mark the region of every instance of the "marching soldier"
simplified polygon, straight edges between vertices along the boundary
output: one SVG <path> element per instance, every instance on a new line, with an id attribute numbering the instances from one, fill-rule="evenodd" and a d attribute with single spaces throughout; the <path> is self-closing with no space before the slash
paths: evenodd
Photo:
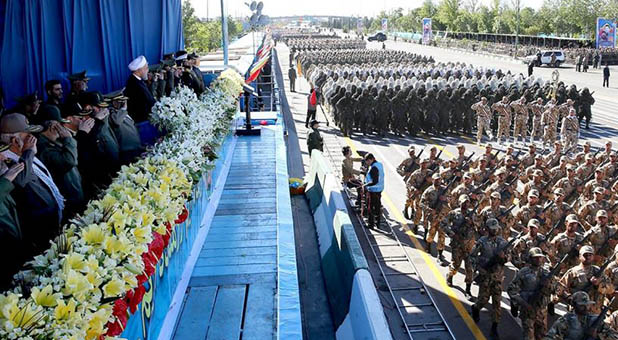
<path id="1" fill-rule="evenodd" d="M 618 242 L 618 231 L 615 226 L 608 226 L 608 213 L 604 210 L 598 210 L 596 214 L 596 224 L 584 234 L 584 238 L 588 239 L 589 244 L 594 248 L 595 254 L 593 263 L 600 265 L 611 255 L 614 248 Z"/>
<path id="2" fill-rule="evenodd" d="M 407 193 L 407 198 L 404 210 L 404 216 L 409 208 L 413 208 L 413 215 L 408 215 L 408 219 L 413 218 L 415 233 L 417 227 L 420 222 L 422 214 L 422 210 L 420 204 L 420 199 L 422 194 L 426 187 L 426 184 L 431 177 L 432 173 L 428 168 L 429 162 L 428 158 L 420 161 L 420 168 L 416 170 L 411 174 L 406 183 Z"/>
<path id="3" fill-rule="evenodd" d="M 528 255 L 530 250 L 537 247 L 543 250 L 544 253 L 547 253 L 547 246 L 545 243 L 546 239 L 544 235 L 538 233 L 541 224 L 538 219 L 530 219 L 527 226 L 529 231 L 515 242 L 512 249 L 511 261 L 515 267 L 522 269 L 529 261 Z"/>
<path id="4" fill-rule="evenodd" d="M 598 315 L 593 315 L 589 314 L 590 306 L 596 303 L 590 299 L 588 294 L 584 292 L 576 292 L 572 297 L 570 304 L 573 307 L 573 311 L 568 313 L 556 320 L 543 340 L 557 340 L 584 339 L 590 335 L 585 332 L 595 325 Z M 604 340 L 614 340 L 618 339 L 618 332 L 602 322 L 596 324 L 596 329 L 591 330 L 592 336 L 589 337 L 593 339 L 598 337 Z"/>
<path id="5" fill-rule="evenodd" d="M 415 147 L 411 145 L 408 149 L 409 158 L 404 159 L 401 163 L 396 170 L 399 175 L 403 177 L 403 182 L 407 182 L 410 176 L 419 166 L 419 162 L 418 158 L 415 154 Z"/>
<path id="6" fill-rule="evenodd" d="M 605 189 L 598 187 L 594 190 L 594 198 L 585 203 L 579 210 L 578 215 L 583 224 L 588 231 L 594 223 L 595 217 L 598 211 L 603 209 L 607 212 L 610 208 L 609 204 L 604 198 Z"/>
<path id="7" fill-rule="evenodd" d="M 490 193 L 490 201 L 488 206 L 484 208 L 476 217 L 476 224 L 479 231 L 483 236 L 489 233 L 483 228 L 487 223 L 487 221 L 493 218 L 497 220 L 505 228 L 502 228 L 502 236 L 508 238 L 510 235 L 510 230 L 514 223 L 514 216 L 510 213 L 511 209 L 501 204 L 501 196 L 499 192 L 495 191 Z"/>
<path id="8" fill-rule="evenodd" d="M 523 340 L 536 340 L 541 339 L 547 331 L 547 310 L 546 306 L 550 303 L 550 293 L 555 290 L 556 285 L 556 281 L 546 278 L 551 273 L 548 269 L 544 267 L 545 256 L 540 248 L 534 247 L 527 252 L 529 263 L 528 265 L 519 270 L 512 282 L 508 286 L 507 291 L 510 298 L 513 301 L 521 308 L 520 318 L 522 323 Z"/>
<path id="9" fill-rule="evenodd" d="M 528 116 L 528 108 L 526 102 L 526 98 L 523 96 L 517 100 L 511 103 L 511 109 L 514 114 L 514 124 L 513 139 L 515 143 L 519 140 L 519 136 L 523 137 L 522 138 L 522 144 L 525 144 L 526 140 Z"/>
<path id="10" fill-rule="evenodd" d="M 465 294 L 468 299 L 472 297 L 471 290 L 471 285 L 474 278 L 474 270 L 469 258 L 470 253 L 475 244 L 476 230 L 471 217 L 474 212 L 470 208 L 470 203 L 468 195 L 460 195 L 458 199 L 459 207 L 449 212 L 447 216 L 442 222 L 442 227 L 451 239 L 452 261 L 446 279 L 449 286 L 453 287 L 453 277 L 458 271 L 463 260 L 464 261 L 465 273 L 465 281 L 466 285 Z"/>
<path id="11" fill-rule="evenodd" d="M 579 136 L 579 121 L 577 120 L 576 113 L 575 109 L 570 109 L 567 117 L 563 118 L 562 122 L 561 133 L 562 141 L 565 151 L 568 152 L 572 149 L 577 147 Z"/>
<path id="12" fill-rule="evenodd" d="M 519 209 L 515 216 L 516 220 L 518 223 L 518 230 L 528 232 L 528 228 L 527 227 L 530 220 L 533 219 L 544 220 L 544 215 L 543 208 L 538 204 L 539 200 L 539 193 L 535 188 L 529 191 L 527 197 L 528 199 L 526 204 Z"/>
<path id="13" fill-rule="evenodd" d="M 556 104 L 556 99 L 551 99 L 550 102 L 545 105 L 545 109 L 542 115 L 541 122 L 544 131 L 543 138 L 543 149 L 547 145 L 551 145 L 556 139 L 556 135 L 559 117 L 559 110 Z"/>
<path id="14" fill-rule="evenodd" d="M 571 206 L 564 202 L 565 195 L 564 194 L 564 190 L 561 188 L 556 188 L 553 193 L 554 194 L 553 199 L 554 204 L 545 211 L 545 225 L 541 229 L 544 234 L 548 232 L 555 224 L 560 222 L 567 213 L 571 212 Z M 558 225 L 559 231 L 564 231 L 565 227 Z M 553 235 L 545 235 L 549 238 Z"/>
<path id="15" fill-rule="evenodd" d="M 493 137 L 490 127 L 492 116 L 490 107 L 487 104 L 487 97 L 482 97 L 480 101 L 472 105 L 471 109 L 475 111 L 477 115 L 477 144 L 481 145 L 481 140 L 484 132 L 486 132 L 488 136 L 490 141 L 494 138 Z"/>
<path id="16" fill-rule="evenodd" d="M 501 144 L 503 135 L 507 140 L 510 134 L 511 114 L 511 110 L 508 101 L 508 97 L 504 96 L 501 102 L 498 102 L 492 105 L 491 109 L 497 112 L 498 118 L 498 130 L 496 138 L 499 144 Z"/>
<path id="17" fill-rule="evenodd" d="M 562 272 L 568 268 L 578 264 L 578 259 L 576 255 L 583 240 L 583 236 L 577 231 L 580 225 L 576 215 L 575 214 L 571 214 L 566 217 L 565 223 L 567 230 L 555 236 L 550 243 L 550 250 L 549 254 L 552 263 L 557 263 L 566 255 L 570 253 L 571 255 L 562 263 L 560 272 Z"/>
<path id="18" fill-rule="evenodd" d="M 532 128 L 530 138 L 530 142 L 533 143 L 536 137 L 537 138 L 541 139 L 543 134 L 542 127 L 542 117 L 544 109 L 543 100 L 542 98 L 537 98 L 536 102 L 533 103 L 530 107 L 532 114 Z"/>
<path id="19" fill-rule="evenodd" d="M 500 235 L 500 227 L 499 222 L 495 219 L 489 219 L 486 224 L 490 235 L 481 237 L 476 243 L 470 254 L 472 258 L 477 264 L 477 268 L 479 272 L 477 279 L 479 286 L 479 295 L 476 302 L 472 307 L 472 316 L 475 322 L 480 321 L 480 309 L 486 305 L 491 297 L 493 307 L 491 315 L 492 322 L 491 333 L 493 337 L 499 335 L 497 330 L 501 315 L 501 305 L 502 284 L 504 277 L 504 264 L 509 260 L 506 251 L 507 243 Z"/>
<path id="20" fill-rule="evenodd" d="M 444 192 L 444 188 L 441 184 L 441 177 L 436 172 L 432 176 L 433 184 L 424 191 L 421 198 L 421 205 L 423 209 L 423 220 L 427 229 L 426 248 L 427 252 L 431 255 L 431 246 L 437 233 L 438 236 L 438 241 L 437 245 L 438 257 L 442 265 L 447 264 L 446 260 L 443 255 L 443 251 L 445 247 L 445 234 L 439 223 L 442 221 L 446 213 L 448 213 L 447 199 Z"/>
<path id="21" fill-rule="evenodd" d="M 565 201 L 567 204 L 576 193 L 580 193 L 583 189 L 581 180 L 575 177 L 575 166 L 569 163 L 566 167 L 567 177 L 564 177 L 557 181 L 553 188 L 554 190 L 558 188 L 562 188 L 566 196 Z"/>

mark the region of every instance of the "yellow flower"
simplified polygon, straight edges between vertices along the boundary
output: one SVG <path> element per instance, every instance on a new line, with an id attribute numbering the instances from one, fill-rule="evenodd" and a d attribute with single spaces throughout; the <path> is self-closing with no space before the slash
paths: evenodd
<path id="1" fill-rule="evenodd" d="M 98 311 L 92 314 L 88 323 L 87 335 L 87 339 L 98 339 L 99 335 L 104 333 L 104 327 L 109 319 L 111 314 L 110 310 L 104 309 L 99 309 Z"/>
<path id="2" fill-rule="evenodd" d="M 121 248 L 121 244 L 119 240 L 115 237 L 107 237 L 104 242 L 104 244 L 105 252 L 110 255 L 115 254 L 119 252 Z"/>
<path id="3" fill-rule="evenodd" d="M 41 290 L 37 287 L 33 287 L 31 294 L 32 299 L 34 300 L 36 304 L 45 307 L 52 307 L 56 305 L 56 300 L 62 295 L 58 294 L 53 294 L 53 287 L 50 285 L 48 285 Z"/>
<path id="4" fill-rule="evenodd" d="M 63 320 L 67 319 L 72 316 L 75 312 L 76 306 L 75 300 L 74 299 L 70 299 L 68 304 L 67 305 L 64 299 L 58 299 L 56 308 L 54 310 L 54 315 L 56 320 Z"/>
<path id="5" fill-rule="evenodd" d="M 105 298 L 106 297 L 114 297 L 119 296 L 125 292 L 126 291 L 125 286 L 123 281 L 117 278 L 115 278 L 103 286 L 103 290 Z"/>
<path id="6" fill-rule="evenodd" d="M 151 238 L 151 232 L 149 227 L 147 226 L 144 226 L 133 229 L 133 234 L 138 242 L 143 243 L 147 243 Z"/>
<path id="7" fill-rule="evenodd" d="M 4 295 L 0 295 L 0 312 L 3 318 L 10 319 L 11 314 L 18 309 L 17 304 L 20 298 L 18 294 L 10 293 L 6 296 Z"/>
<path id="8" fill-rule="evenodd" d="M 101 227 L 96 224 L 92 224 L 87 227 L 86 227 L 82 233 L 82 237 L 88 245 L 89 244 L 100 244 L 104 241 L 105 237 L 105 233 Z"/>
<path id="9" fill-rule="evenodd" d="M 117 202 L 116 198 L 109 194 L 106 194 L 100 202 L 102 208 L 105 209 L 109 209 L 113 207 Z"/>
<path id="10" fill-rule="evenodd" d="M 41 320 L 42 312 L 43 314 L 41 307 L 36 305 L 28 304 L 21 308 L 16 308 L 12 309 L 9 319 L 15 328 L 29 328 L 34 324 Z"/>
<path id="11" fill-rule="evenodd" d="M 85 276 L 80 273 L 70 269 L 66 275 L 65 284 L 63 293 L 66 295 L 72 295 L 79 301 L 83 301 L 86 295 L 94 286 L 89 282 Z"/>
<path id="12" fill-rule="evenodd" d="M 65 270 L 68 269 L 72 269 L 81 271 L 85 268 L 86 264 L 84 260 L 84 255 L 77 253 L 73 252 L 68 254 L 65 258 L 64 265 Z"/>
<path id="13" fill-rule="evenodd" d="M 116 210 L 112 215 L 110 219 L 111 224 L 115 227 L 116 231 L 125 227 L 127 219 L 126 215 L 120 210 Z"/>

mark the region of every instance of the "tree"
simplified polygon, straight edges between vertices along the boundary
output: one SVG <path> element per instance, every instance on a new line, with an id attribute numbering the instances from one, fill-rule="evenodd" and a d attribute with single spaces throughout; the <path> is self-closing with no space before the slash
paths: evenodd
<path id="1" fill-rule="evenodd" d="M 196 17 L 194 9 L 189 1 L 185 0 L 182 7 L 183 28 L 183 32 L 185 40 L 185 49 L 200 52 L 209 52 L 217 49 L 222 46 L 222 36 L 220 19 L 208 21 L 201 21 Z M 231 40 L 242 33 L 242 27 L 241 23 L 228 16 L 227 20 L 228 30 L 228 39 Z"/>
<path id="2" fill-rule="evenodd" d="M 458 17 L 459 17 L 460 13 L 461 0 L 442 0 L 438 8 L 437 14 L 436 16 L 439 21 L 446 26 L 446 29 L 451 31 L 456 30 Z"/>

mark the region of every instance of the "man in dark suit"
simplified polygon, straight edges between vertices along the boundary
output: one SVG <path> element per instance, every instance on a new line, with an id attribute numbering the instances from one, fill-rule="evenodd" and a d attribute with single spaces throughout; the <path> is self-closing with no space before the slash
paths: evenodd
<path id="1" fill-rule="evenodd" d="M 152 107 L 156 101 L 145 82 L 147 80 L 149 71 L 148 64 L 144 56 L 140 56 L 132 61 L 128 66 L 132 73 L 127 80 L 126 84 L 125 95 L 129 97 L 128 104 L 128 111 L 136 123 L 147 121 L 151 112 Z"/>
<path id="2" fill-rule="evenodd" d="M 190 62 L 191 67 L 197 81 L 199 89 L 199 90 L 195 92 L 200 94 L 204 92 L 205 90 L 205 84 L 203 75 L 199 67 L 200 60 L 199 55 L 198 55 L 194 52 L 190 54 L 189 53 L 188 59 Z"/>
<path id="3" fill-rule="evenodd" d="M 58 234 L 65 204 L 65 199 L 54 182 L 48 169 L 35 155 L 37 151 L 37 139 L 31 134 L 41 132 L 42 126 L 29 125 L 25 116 L 18 113 L 6 114 L 0 118 L 0 138 L 4 144 L 9 145 L 9 149 L 2 153 L 13 163 L 24 163 L 24 170 L 18 174 L 13 183 L 15 187 L 11 193 L 16 203 L 18 215 L 24 238 L 27 242 L 34 245 L 31 255 L 41 252 L 49 247 L 49 240 Z"/>

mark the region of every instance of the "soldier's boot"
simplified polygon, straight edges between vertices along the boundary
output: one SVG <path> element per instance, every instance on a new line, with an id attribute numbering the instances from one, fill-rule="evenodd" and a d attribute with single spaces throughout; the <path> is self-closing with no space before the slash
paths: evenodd
<path id="1" fill-rule="evenodd" d="M 491 328 L 491 336 L 495 339 L 497 339 L 499 335 L 498 334 L 498 329 L 497 331 L 498 325 L 498 323 L 497 322 L 493 322 Z"/>
<path id="2" fill-rule="evenodd" d="M 440 265 L 444 267 L 448 266 L 449 264 L 449 263 L 443 255 L 443 250 L 439 250 L 438 253 L 438 258 L 440 261 Z"/>
<path id="3" fill-rule="evenodd" d="M 555 307 L 553 302 L 549 302 L 551 303 L 548 303 L 547 307 L 548 313 L 548 315 L 553 316 L 555 315 Z"/>
<path id="4" fill-rule="evenodd" d="M 427 253 L 431 256 L 432 256 L 432 242 L 426 242 L 426 244 L 425 249 Z"/>
<path id="5" fill-rule="evenodd" d="M 403 210 L 403 217 L 404 215 L 405 219 L 410 220 L 410 216 L 408 212 L 409 208 L 410 207 L 406 205 Z"/>
<path id="6" fill-rule="evenodd" d="M 519 313 L 519 307 L 512 299 L 510 302 L 510 311 L 512 316 L 514 317 L 518 317 Z"/>
<path id="7" fill-rule="evenodd" d="M 447 274 L 446 279 L 447 284 L 449 287 L 453 287 L 453 279 L 452 275 L 449 274 L 451 273 Z"/>
<path id="8" fill-rule="evenodd" d="M 471 285 L 470 283 L 466 283 L 465 294 L 466 299 L 471 300 L 469 299 L 473 298 L 471 291 Z"/>
<path id="9" fill-rule="evenodd" d="M 471 308 L 472 316 L 473 320 L 478 323 L 480 320 L 480 311 L 476 304 L 473 304 Z"/>

